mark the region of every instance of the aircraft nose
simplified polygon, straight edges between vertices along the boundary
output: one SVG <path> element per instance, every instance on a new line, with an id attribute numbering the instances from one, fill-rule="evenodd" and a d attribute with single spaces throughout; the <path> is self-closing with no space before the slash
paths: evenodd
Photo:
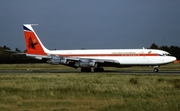
<path id="1" fill-rule="evenodd" d="M 172 57 L 172 61 L 175 61 L 176 59 L 176 57 Z"/>
<path id="2" fill-rule="evenodd" d="M 173 56 L 169 56 L 169 57 L 166 58 L 168 59 L 164 59 L 165 64 L 166 63 L 170 63 L 175 61 L 176 59 L 177 58 Z"/>

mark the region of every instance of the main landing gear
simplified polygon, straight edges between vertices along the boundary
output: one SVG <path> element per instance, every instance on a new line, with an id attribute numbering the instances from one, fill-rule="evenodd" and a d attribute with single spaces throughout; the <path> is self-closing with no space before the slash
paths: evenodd
<path id="1" fill-rule="evenodd" d="M 104 72 L 104 68 L 94 68 L 94 70 L 93 68 L 94 72 Z M 91 68 L 81 68 L 81 72 L 91 72 Z"/>
<path id="2" fill-rule="evenodd" d="M 94 68 L 94 72 L 104 72 L 104 68 Z"/>
<path id="3" fill-rule="evenodd" d="M 91 72 L 91 68 L 81 68 L 81 72 Z"/>

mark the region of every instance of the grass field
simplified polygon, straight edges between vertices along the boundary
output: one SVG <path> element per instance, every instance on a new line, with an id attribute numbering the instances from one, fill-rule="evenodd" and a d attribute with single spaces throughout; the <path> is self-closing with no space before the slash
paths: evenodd
<path id="1" fill-rule="evenodd" d="M 0 111 L 66 111 L 121 111 L 152 111 L 156 110 L 161 111 L 180 111 L 180 75 L 162 75 L 156 74 L 145 75 L 141 74 L 131 75 L 103 72 L 105 73 L 65 73 L 67 74 L 59 73 L 45 73 L 47 74 L 39 73 L 28 73 L 22 74 L 0 73 Z M 55 69 L 60 70 L 65 68 L 66 69 L 71 70 L 71 68 L 59 66 L 55 66 L 42 64 L 17 64 L 7 65 L 3 64 L 5 65 L 0 65 L 0 70 L 7 70 L 11 69 L 22 70 L 31 69 L 29 70 L 48 69 Z M 180 64 L 172 64 L 161 67 L 161 70 L 180 70 Z M 140 68 L 135 67 L 128 69 L 129 70 L 152 70 L 152 68 L 146 67 Z M 115 67 L 111 70 L 117 70 Z M 106 68 L 110 70 L 111 68 Z M 124 68 L 123 70 L 128 70 Z"/>

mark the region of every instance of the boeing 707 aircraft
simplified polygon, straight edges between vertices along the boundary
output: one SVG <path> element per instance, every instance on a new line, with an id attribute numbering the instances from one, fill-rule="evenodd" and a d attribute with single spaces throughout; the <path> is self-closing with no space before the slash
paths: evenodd
<path id="1" fill-rule="evenodd" d="M 36 59 L 47 59 L 47 63 L 54 64 L 60 64 L 68 66 L 75 68 L 81 68 L 81 72 L 91 72 L 93 68 L 94 72 L 103 72 L 104 70 L 103 66 L 104 67 L 110 66 L 119 67 L 140 66 L 153 66 L 154 68 L 154 72 L 159 72 L 158 68 L 159 66 L 167 64 L 172 62 L 177 59 L 176 58 L 170 55 L 168 52 L 160 50 L 150 49 L 106 49 L 86 50 L 49 50 L 44 46 L 35 32 L 32 27 L 34 25 L 30 24 L 24 24 L 23 26 L 27 52 L 25 53 L 27 57 L 32 57 Z"/>

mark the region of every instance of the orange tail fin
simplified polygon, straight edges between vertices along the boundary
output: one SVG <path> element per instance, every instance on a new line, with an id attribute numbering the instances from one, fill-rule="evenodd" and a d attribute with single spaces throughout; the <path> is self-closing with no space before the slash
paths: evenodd
<path id="1" fill-rule="evenodd" d="M 45 48 L 38 37 L 33 29 L 31 24 L 25 24 L 23 25 L 24 31 L 24 35 L 26 44 L 26 48 L 27 50 L 26 54 L 30 54 L 43 55 L 47 55 L 46 52 L 47 51 L 49 50 Z"/>

